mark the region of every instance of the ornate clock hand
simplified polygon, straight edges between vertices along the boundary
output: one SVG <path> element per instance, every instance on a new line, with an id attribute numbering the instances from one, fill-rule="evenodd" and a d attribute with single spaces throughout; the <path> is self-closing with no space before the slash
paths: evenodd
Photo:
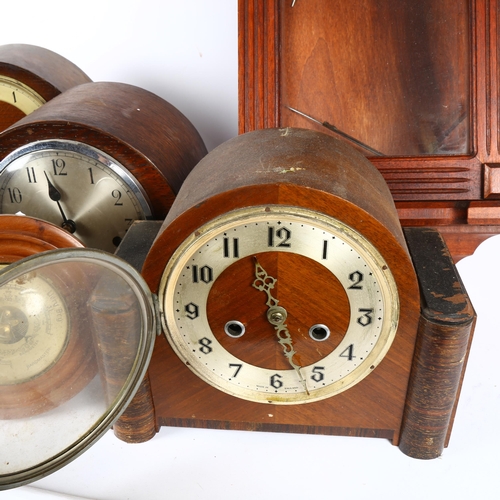
<path id="1" fill-rule="evenodd" d="M 45 170 L 44 173 L 48 184 L 49 198 L 57 203 L 60 212 L 63 219 L 62 228 L 68 231 L 72 234 L 76 232 L 76 223 L 72 220 L 67 218 L 64 212 L 60 202 L 61 198 L 61 194 L 59 191 L 51 182 Z"/>
<path id="2" fill-rule="evenodd" d="M 343 131 L 339 129 L 335 126 L 326 121 L 321 121 L 303 112 L 291 107 L 286 106 L 289 110 L 302 116 L 321 125 L 326 128 L 338 135 L 348 140 L 354 144 L 364 149 L 370 153 L 376 156 L 384 156 L 384 154 L 377 150 L 371 147 Z"/>
<path id="3" fill-rule="evenodd" d="M 286 309 L 278 305 L 279 300 L 273 297 L 271 292 L 277 280 L 270 276 L 266 272 L 255 257 L 255 279 L 252 286 L 260 291 L 265 291 L 267 295 L 267 299 L 266 304 L 269 308 L 267 314 L 268 321 L 275 327 L 277 337 L 279 342 L 283 348 L 284 354 L 290 364 L 296 371 L 300 380 L 308 396 L 309 393 L 306 382 L 301 373 L 301 367 L 294 362 L 293 358 L 296 353 L 293 347 L 293 342 L 286 324 L 285 323 L 287 315 Z"/>

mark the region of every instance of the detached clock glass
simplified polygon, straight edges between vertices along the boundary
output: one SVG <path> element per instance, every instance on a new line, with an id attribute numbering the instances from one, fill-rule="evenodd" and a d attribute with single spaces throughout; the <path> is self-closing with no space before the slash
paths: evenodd
<path id="1" fill-rule="evenodd" d="M 45 48 L 23 44 L 0 45 L 0 131 L 4 130 L 17 121 L 37 109 L 56 96 L 74 86 L 90 82 L 90 78 L 74 64 L 63 57 Z"/>
<path id="2" fill-rule="evenodd" d="M 472 253 L 479 243 L 489 236 L 500 232 L 500 195 L 498 121 L 498 47 L 497 0 L 422 1 L 366 0 L 331 2 L 320 0 L 275 0 L 264 4 L 251 0 L 241 0 L 239 4 L 240 132 L 275 126 L 306 127 L 334 135 L 356 147 L 379 169 L 391 190 L 403 226 L 438 226 L 456 260 Z"/>

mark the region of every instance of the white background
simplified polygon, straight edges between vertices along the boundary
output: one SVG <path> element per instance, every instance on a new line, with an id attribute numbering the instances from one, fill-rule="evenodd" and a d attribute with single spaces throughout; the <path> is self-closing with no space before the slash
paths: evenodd
<path id="1" fill-rule="evenodd" d="M 417 499 L 500 499 L 499 461 L 500 437 L 499 430 L 500 402 L 498 356 L 500 349 L 498 284 L 500 280 L 500 236 L 483 243 L 473 257 L 463 260 L 458 267 L 477 311 L 479 319 L 450 446 L 439 459 L 428 461 L 411 460 L 385 440 L 320 436 L 165 428 L 150 442 L 138 445 L 126 445 L 109 433 L 90 450 L 62 470 L 29 486 L 0 493 L 3 499 L 49 499 L 81 497 L 95 499 L 206 499 L 231 500 L 257 498 Z M 88 0 L 76 2 L 48 0 L 2 1 L 0 44 L 29 43 L 49 48 L 74 62 L 95 81 L 119 81 L 143 87 L 159 95 L 179 108 L 195 125 L 210 149 L 237 134 L 237 0 Z"/>

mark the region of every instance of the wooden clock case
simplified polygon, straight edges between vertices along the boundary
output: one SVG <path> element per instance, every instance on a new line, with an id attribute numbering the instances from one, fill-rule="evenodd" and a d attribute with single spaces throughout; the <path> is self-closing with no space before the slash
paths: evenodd
<path id="1" fill-rule="evenodd" d="M 30 143 L 43 140 L 67 140 L 81 142 L 103 151 L 126 168 L 145 190 L 151 207 L 152 217 L 159 220 L 165 217 L 184 179 L 192 168 L 206 153 L 206 148 L 198 132 L 182 113 L 165 100 L 142 88 L 123 83 L 107 82 L 92 82 L 73 87 L 22 119 L 0 134 L 0 158 L 4 158 L 18 148 Z"/>
<path id="2" fill-rule="evenodd" d="M 149 370 L 139 393 L 114 427 L 116 435 L 125 441 L 138 442 L 150 439 L 162 425 L 379 437 L 389 439 L 408 455 L 418 458 L 434 458 L 440 455 L 449 438 L 459 393 L 475 315 L 444 242 L 436 231 L 424 228 L 408 229 L 403 236 L 389 191 L 375 169 L 359 165 L 360 154 L 349 158 L 348 147 L 344 152 L 349 159 L 335 167 L 331 156 L 325 163 L 324 177 L 298 173 L 290 183 L 282 178 L 283 164 L 298 161 L 308 164 L 321 161 L 309 149 L 280 154 L 280 148 L 264 139 L 258 143 L 261 133 L 253 133 L 257 143 L 247 147 L 245 135 L 230 141 L 206 156 L 187 179 L 166 220 L 160 228 L 160 222 L 137 222 L 128 232 L 117 253 L 141 270 L 153 293 L 158 293 L 159 279 L 169 257 L 186 236 L 192 233 L 206 220 L 241 206 L 278 203 L 303 206 L 319 203 L 317 210 L 341 211 L 356 227 L 371 226 L 363 214 L 375 212 L 388 232 L 396 235 L 387 239 L 400 238 L 402 253 L 393 246 L 392 257 L 383 250 L 391 269 L 401 266 L 396 273 L 402 295 L 402 314 L 396 341 L 381 365 L 368 377 L 349 390 L 323 401 L 302 405 L 271 406 L 238 399 L 213 388 L 198 378 L 179 360 L 163 335 L 157 338 Z M 345 215 L 345 203 L 330 196 L 328 204 L 322 203 L 321 178 L 325 191 L 342 176 L 346 177 L 337 196 L 347 196 L 352 213 Z M 410 257 L 416 267 L 420 288 L 424 292 L 419 302 L 417 284 L 410 279 L 413 274 Z M 371 200 L 380 197 L 378 193 L 385 193 L 384 203 L 370 207 Z M 288 129 L 280 132 L 300 136 L 301 131 Z M 378 194 L 366 197 L 370 188 Z M 355 164 L 360 172 L 352 173 Z"/>
<path id="3" fill-rule="evenodd" d="M 42 47 L 24 44 L 10 44 L 0 46 L 0 74 L 18 81 L 22 83 L 40 95 L 45 101 L 49 101 L 61 93 L 77 85 L 92 81 L 85 73 L 74 64 L 62 56 Z M 22 112 L 13 106 L 6 103 L 0 102 L 0 132 L 25 116 Z"/>
<path id="4" fill-rule="evenodd" d="M 372 49 L 385 35 L 405 26 L 406 32 L 383 49 L 393 57 L 394 65 L 421 86 L 408 96 L 422 109 L 446 108 L 451 99 L 464 113 L 459 120 L 466 146 L 457 154 L 420 154 L 407 147 L 408 153 L 397 156 L 368 157 L 385 178 L 393 195 L 403 227 L 437 227 L 445 239 L 455 261 L 472 253 L 479 244 L 490 236 L 500 233 L 500 137 L 498 100 L 500 76 L 498 69 L 499 26 L 498 19 L 499 0 L 479 0 L 404 2 L 408 11 L 401 11 L 400 4 L 375 0 L 334 3 L 320 0 L 312 2 L 277 0 L 262 2 L 255 0 L 239 0 L 239 129 L 240 133 L 262 128 L 289 126 L 307 127 L 328 132 L 326 128 L 294 113 L 289 108 L 307 102 L 310 108 L 302 110 L 323 122 L 322 110 L 326 110 L 334 96 L 341 100 L 336 87 L 352 92 L 342 108 L 336 108 L 338 114 L 329 119 L 333 124 L 342 111 L 356 115 L 355 120 L 366 122 L 376 136 L 378 128 L 389 129 L 388 120 L 394 128 L 407 126 L 410 120 L 401 107 L 392 107 L 402 97 L 397 93 L 380 107 L 379 115 L 370 118 L 364 104 L 357 105 L 356 92 L 378 100 L 387 88 L 376 84 L 383 77 L 372 57 Z M 414 42 L 423 45 L 426 51 L 433 54 L 433 61 L 426 63 L 416 57 L 398 53 L 407 35 L 415 37 Z M 432 64 L 442 70 L 440 89 L 426 87 L 425 64 Z M 434 32 L 411 32 L 411 25 L 433 19 Z M 343 52 L 351 50 L 355 54 L 353 66 L 342 65 Z M 344 27 L 332 26 L 338 14 L 344 15 L 350 8 L 352 16 L 343 18 Z M 449 37 L 440 37 L 440 31 L 448 23 Z M 338 44 L 340 55 L 335 66 L 335 48 Z M 356 45 L 361 37 L 367 43 L 363 48 Z M 326 41 L 330 41 L 329 52 L 324 49 Z M 374 71 L 365 76 L 368 67 Z M 459 86 L 458 98 L 454 97 Z"/>

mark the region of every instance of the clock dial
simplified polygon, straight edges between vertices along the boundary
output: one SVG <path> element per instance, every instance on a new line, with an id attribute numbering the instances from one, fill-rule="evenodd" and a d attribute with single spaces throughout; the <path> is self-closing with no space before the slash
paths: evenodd
<path id="1" fill-rule="evenodd" d="M 11 124 L 34 111 L 46 102 L 44 98 L 31 88 L 19 81 L 9 77 L 0 75 L 0 131 L 6 128 Z"/>
<path id="2" fill-rule="evenodd" d="M 10 44 L 0 46 L 0 131 L 4 130 L 31 113 L 61 93 L 75 86 L 90 82 L 90 78 L 73 63 L 60 55 L 44 48 L 26 44 Z"/>
<path id="3" fill-rule="evenodd" d="M 88 246 L 114 252 L 132 222 L 150 217 L 151 212 L 147 198 L 138 182 L 119 164 L 103 152 L 84 144 L 71 141 L 41 141 L 16 150 L 0 163 L 0 209 L 2 213 L 21 213 L 49 221 L 66 229 Z"/>
<path id="4" fill-rule="evenodd" d="M 389 349 L 397 329 L 399 308 L 396 285 L 387 265 L 375 248 L 362 236 L 334 218 L 296 207 L 264 206 L 232 212 L 199 229 L 195 240 L 188 238 L 180 247 L 167 266 L 160 287 L 160 299 L 165 315 L 165 328 L 171 345 L 187 366 L 208 383 L 228 393 L 251 401 L 284 404 L 311 402 L 326 398 L 350 388 L 370 373 Z M 325 303 L 324 296 L 336 297 L 335 304 Z M 316 276 L 312 282 L 304 282 L 302 276 Z M 266 356 L 260 355 L 263 345 Z"/>
<path id="5" fill-rule="evenodd" d="M 151 218 L 162 220 L 168 211 L 183 181 L 193 167 L 207 152 L 199 134 L 187 118 L 168 102 L 142 88 L 118 83 L 102 82 L 84 84 L 71 88 L 0 133 L 0 212 L 10 214 L 20 213 L 48 221 L 67 230 L 89 247 L 114 252 L 133 221 Z"/>
<path id="6" fill-rule="evenodd" d="M 70 330 L 68 313 L 63 299 L 58 291 L 45 279 L 33 273 L 28 279 L 11 283 L 0 288 L 0 356 L 1 364 L 9 368 L 0 372 L 0 386 L 23 383 L 39 376 L 55 364 L 64 351 L 68 340 L 68 334 Z"/>

